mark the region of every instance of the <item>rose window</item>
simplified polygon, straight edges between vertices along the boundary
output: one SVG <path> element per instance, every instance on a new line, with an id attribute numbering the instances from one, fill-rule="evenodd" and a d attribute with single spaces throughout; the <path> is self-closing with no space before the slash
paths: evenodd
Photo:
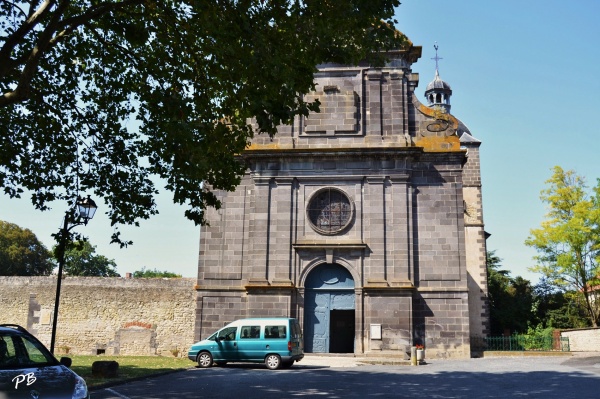
<path id="1" fill-rule="evenodd" d="M 352 220 L 353 210 L 353 205 L 351 200 L 345 193 L 338 189 L 332 188 L 322 189 L 315 193 L 309 201 L 307 212 L 309 221 L 313 229 L 322 234 L 331 235 L 338 233 L 347 227 Z"/>

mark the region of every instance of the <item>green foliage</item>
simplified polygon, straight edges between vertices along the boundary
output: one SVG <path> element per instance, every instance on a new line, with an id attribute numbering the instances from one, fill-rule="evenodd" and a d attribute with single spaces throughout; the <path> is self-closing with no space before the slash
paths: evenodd
<path id="1" fill-rule="evenodd" d="M 275 134 L 278 125 L 291 123 L 296 117 L 318 109 L 319 103 L 306 103 L 303 95 L 312 90 L 315 65 L 328 62 L 356 64 L 363 59 L 381 64 L 380 50 L 407 48 L 411 43 L 394 28 L 393 15 L 399 0 L 276 1 L 272 0 L 215 1 L 211 0 L 122 0 L 51 2 L 17 0 L 0 3 L 0 91 L 0 187 L 13 198 L 29 190 L 34 207 L 44 210 L 55 200 L 72 202 L 82 192 L 104 199 L 111 225 L 134 224 L 157 213 L 155 201 L 157 177 L 165 181 L 176 203 L 187 205 L 186 217 L 203 224 L 205 207 L 221 205 L 211 190 L 234 190 L 246 168 L 235 155 L 243 151 L 255 133 Z M 112 241 L 127 245 L 116 228 Z"/>
<path id="2" fill-rule="evenodd" d="M 488 284 L 488 297 L 490 309 L 490 326 L 492 335 L 503 335 L 507 330 L 513 333 L 522 333 L 526 332 L 532 316 L 533 289 L 529 281 L 519 276 L 515 278 L 510 278 L 508 270 L 501 270 L 501 259 L 495 255 L 495 251 L 488 251 L 487 256 Z"/>
<path id="3" fill-rule="evenodd" d="M 48 275 L 52 272 L 54 265 L 51 260 L 51 254 L 44 245 L 40 242 L 32 231 L 28 229 L 24 229 L 15 224 L 3 221 L 0 221 L 0 275 L 5 276 L 35 276 Z"/>
<path id="4" fill-rule="evenodd" d="M 134 272 L 133 275 L 134 278 L 160 278 L 164 277 L 169 278 L 181 278 L 182 276 L 178 274 L 166 271 L 160 271 L 157 269 L 150 270 L 143 267 L 142 269 Z"/>
<path id="5" fill-rule="evenodd" d="M 535 327 L 537 328 L 528 327 L 527 334 L 521 337 L 521 341 L 524 349 L 527 350 L 543 350 L 547 351 L 553 349 L 553 334 L 554 328 L 547 328 Z"/>
<path id="6" fill-rule="evenodd" d="M 64 271 L 67 275 L 74 276 L 114 277 L 120 277 L 116 270 L 116 263 L 102 255 L 95 255 L 96 247 L 91 245 L 88 241 L 79 241 L 69 245 L 65 252 L 65 260 Z"/>
<path id="7" fill-rule="evenodd" d="M 547 278 L 542 278 L 538 284 L 534 287 L 534 306 L 533 304 L 534 318 L 531 324 L 544 328 L 564 329 L 590 327 L 591 323 L 587 314 L 583 295 L 579 292 L 575 291 L 566 291 L 557 288 L 548 282 Z"/>
<path id="8" fill-rule="evenodd" d="M 566 291 L 551 284 L 547 278 L 542 278 L 539 283 L 532 287 L 529 281 L 519 276 L 512 278 L 509 271 L 501 269 L 501 259 L 495 255 L 495 251 L 488 251 L 487 257 L 488 277 L 488 297 L 490 309 L 490 324 L 492 336 L 503 336 L 508 332 L 512 334 L 530 334 L 529 329 L 562 329 L 586 327 L 591 325 L 587 314 L 583 294 L 577 291 Z M 523 345 L 523 338 L 518 340 Z"/>
<path id="9" fill-rule="evenodd" d="M 542 191 L 540 198 L 548 207 L 548 213 L 540 228 L 532 229 L 525 244 L 537 249 L 536 265 L 529 269 L 545 276 L 550 284 L 569 290 L 582 293 L 588 317 L 593 326 L 598 326 L 600 315 L 600 302 L 597 297 L 597 289 L 600 285 L 599 275 L 600 237 L 600 181 L 591 194 L 587 192 L 584 179 L 571 171 L 566 171 L 555 165 L 552 177 L 546 181 L 548 187 Z"/>

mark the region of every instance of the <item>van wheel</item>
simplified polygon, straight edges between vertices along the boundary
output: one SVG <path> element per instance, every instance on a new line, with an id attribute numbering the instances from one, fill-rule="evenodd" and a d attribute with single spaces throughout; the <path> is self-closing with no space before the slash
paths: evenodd
<path id="1" fill-rule="evenodd" d="M 279 368 L 280 368 L 282 362 L 280 356 L 276 354 L 268 354 L 265 359 L 265 363 L 268 369 L 275 370 Z"/>
<path id="2" fill-rule="evenodd" d="M 213 358 L 211 354 L 209 352 L 203 351 L 198 355 L 197 359 L 198 365 L 202 368 L 207 368 L 212 366 L 213 362 Z"/>

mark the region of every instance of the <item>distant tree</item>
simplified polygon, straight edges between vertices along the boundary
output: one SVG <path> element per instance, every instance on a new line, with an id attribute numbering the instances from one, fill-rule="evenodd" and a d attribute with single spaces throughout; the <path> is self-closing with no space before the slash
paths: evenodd
<path id="1" fill-rule="evenodd" d="M 70 244 L 65 252 L 65 260 L 64 271 L 67 275 L 74 276 L 118 277 L 121 276 L 115 271 L 116 265 L 115 260 L 110 260 L 104 256 L 95 254 L 97 248 L 91 245 L 88 241 L 79 241 Z"/>
<path id="2" fill-rule="evenodd" d="M 7 276 L 36 276 L 49 275 L 55 266 L 52 262 L 50 253 L 31 230 L 22 228 L 15 224 L 3 221 L 0 221 L 0 275 Z"/>
<path id="3" fill-rule="evenodd" d="M 149 270 L 142 266 L 142 269 L 134 272 L 133 275 L 134 278 L 158 278 L 162 277 L 171 278 L 179 278 L 183 277 L 179 274 L 166 271 L 160 271 L 157 269 Z"/>
<path id="4" fill-rule="evenodd" d="M 511 281 L 509 291 L 512 301 L 511 309 L 512 313 L 512 330 L 518 333 L 525 333 L 528 329 L 533 317 L 532 307 L 533 303 L 533 287 L 530 281 L 520 276 L 515 276 Z"/>
<path id="5" fill-rule="evenodd" d="M 525 333 L 527 329 L 532 316 L 533 290 L 529 281 L 519 276 L 515 278 L 511 278 L 508 270 L 501 270 L 501 259 L 495 253 L 495 251 L 487 251 L 487 258 L 488 280 L 488 297 L 490 309 L 490 325 L 492 335 L 502 335 L 507 331 L 514 333 Z"/>
<path id="6" fill-rule="evenodd" d="M 582 295 L 590 322 L 595 327 L 599 326 L 600 310 L 600 284 L 599 275 L 600 237 L 600 179 L 591 196 L 587 191 L 584 179 L 571 170 L 565 172 L 560 166 L 555 166 L 551 178 L 546 181 L 548 187 L 541 192 L 540 198 L 548 207 L 548 213 L 540 228 L 531 230 L 525 244 L 536 249 L 538 254 L 535 258 L 537 264 L 529 269 L 545 276 L 550 284 Z"/>
<path id="7" fill-rule="evenodd" d="M 556 328 L 561 329 L 590 327 L 591 323 L 587 314 L 583 297 L 580 293 L 573 291 L 565 291 L 548 282 L 548 279 L 544 277 L 534 286 L 534 301 L 533 308 L 535 319 L 533 324 L 544 328 Z"/>
<path id="8" fill-rule="evenodd" d="M 490 312 L 490 326 L 492 335 L 502 335 L 505 329 L 505 325 L 509 322 L 510 316 L 506 316 L 503 306 L 508 302 L 508 297 L 507 293 L 510 280 L 509 275 L 509 271 L 505 270 L 501 270 L 501 259 L 495 255 L 495 251 L 488 251 L 487 253 L 488 295 L 488 301 Z"/>

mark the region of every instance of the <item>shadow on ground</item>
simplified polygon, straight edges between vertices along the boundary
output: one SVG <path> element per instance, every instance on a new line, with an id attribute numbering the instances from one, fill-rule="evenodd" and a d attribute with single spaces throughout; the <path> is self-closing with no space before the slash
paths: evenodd
<path id="1" fill-rule="evenodd" d="M 304 397 L 333 398 L 481 398 L 486 399 L 519 397 L 553 399 L 579 398 L 597 398 L 600 376 L 565 367 L 560 371 L 498 372 L 445 371 L 424 366 L 414 367 L 369 366 L 344 369 L 331 369 L 320 367 L 293 368 L 286 370 L 271 371 L 259 364 L 235 364 L 209 369 L 193 369 L 163 377 L 141 381 L 114 389 L 120 396 L 112 396 L 105 392 L 95 392 L 94 398 L 104 399 L 113 398 L 157 398 L 240 397 L 244 399 L 259 398 L 285 398 Z M 585 367 L 595 367 L 596 362 L 590 361 Z"/>

